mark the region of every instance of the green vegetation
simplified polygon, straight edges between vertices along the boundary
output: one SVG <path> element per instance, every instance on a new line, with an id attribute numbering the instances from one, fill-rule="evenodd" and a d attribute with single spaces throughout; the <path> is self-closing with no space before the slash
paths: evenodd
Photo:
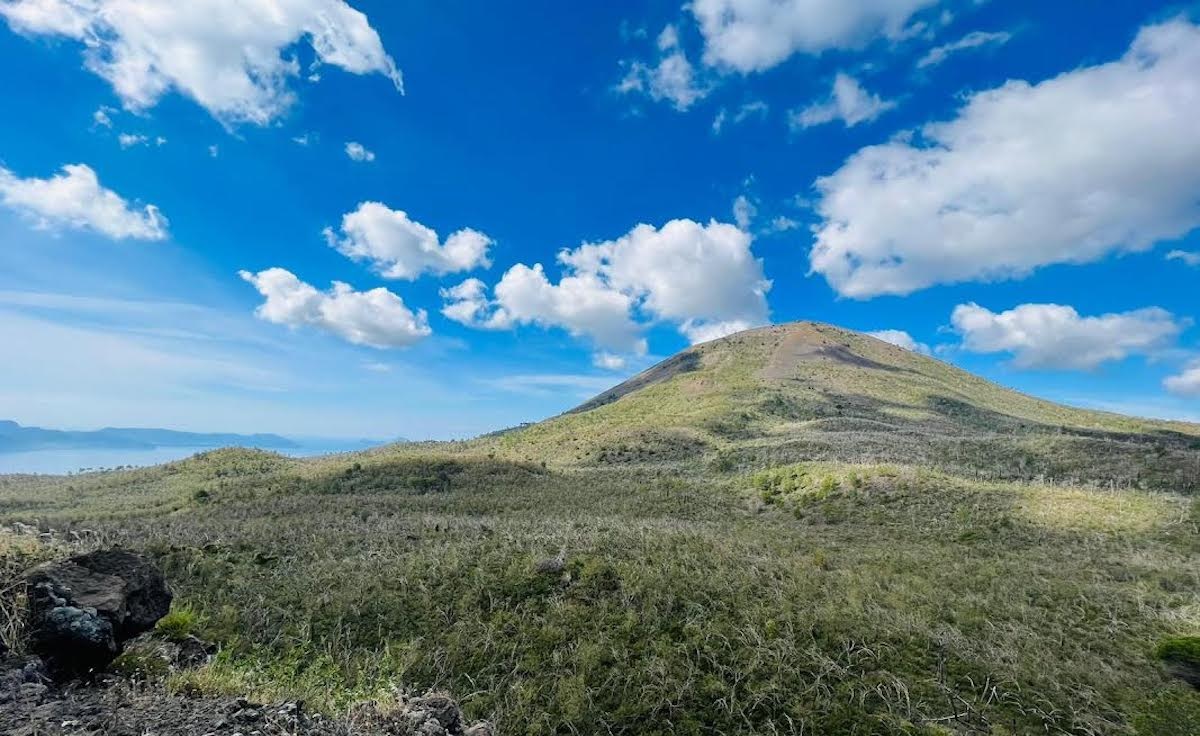
<path id="1" fill-rule="evenodd" d="M 929 359 L 830 328 L 804 325 L 744 334 L 708 345 L 617 399 L 537 425 L 464 443 L 401 445 L 355 455 L 300 461 L 260 452 L 225 449 L 157 468 L 62 478 L 0 478 L 0 520 L 95 529 L 103 539 L 144 549 L 164 566 L 180 604 L 159 628 L 168 637 L 196 633 L 223 645 L 214 662 L 199 670 L 169 674 L 167 686 L 183 691 L 301 699 L 332 712 L 398 687 L 448 689 L 460 697 L 469 718 L 493 718 L 504 733 L 669 734 L 1188 734 L 1200 732 L 1200 693 L 1163 672 L 1155 652 L 1200 630 L 1200 518 L 1195 491 L 1197 429 L 1067 409 L 1012 394 Z"/>
<path id="2" fill-rule="evenodd" d="M 169 641 L 178 642 L 198 633 L 200 629 L 202 621 L 201 615 L 191 606 L 183 605 L 175 605 L 169 613 L 157 622 L 155 629 L 158 634 Z"/>
<path id="3" fill-rule="evenodd" d="M 1185 664 L 1193 667 L 1200 668 L 1200 636 L 1177 636 L 1167 638 L 1158 645 L 1155 651 L 1156 657 L 1164 661 Z"/>

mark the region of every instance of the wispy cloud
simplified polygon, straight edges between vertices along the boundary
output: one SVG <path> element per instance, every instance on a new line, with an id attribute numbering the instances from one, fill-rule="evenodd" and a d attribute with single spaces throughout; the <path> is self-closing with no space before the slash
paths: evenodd
<path id="1" fill-rule="evenodd" d="M 955 41 L 932 48 L 917 62 L 917 68 L 923 69 L 941 64 L 952 55 L 965 51 L 987 47 L 997 47 L 1007 43 L 1012 39 L 1012 34 L 1008 32 L 992 32 L 974 31 Z"/>
<path id="2" fill-rule="evenodd" d="M 1165 256 L 1168 261 L 1177 260 L 1188 266 L 1196 267 L 1200 266 L 1200 252 L 1196 251 L 1186 251 L 1177 249 L 1171 251 Z"/>
<path id="3" fill-rule="evenodd" d="M 587 398 L 614 386 L 618 381 L 612 375 L 602 376 L 579 374 L 520 374 L 479 380 L 484 385 L 511 393 L 546 396 L 567 392 L 581 398 Z"/>

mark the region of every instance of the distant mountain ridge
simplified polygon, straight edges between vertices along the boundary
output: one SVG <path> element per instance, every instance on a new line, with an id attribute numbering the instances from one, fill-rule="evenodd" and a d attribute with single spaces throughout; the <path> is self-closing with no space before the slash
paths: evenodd
<path id="1" fill-rule="evenodd" d="M 266 449 L 296 449 L 302 445 L 281 435 L 269 434 L 199 433 L 153 428 L 106 428 L 90 431 L 72 431 L 23 426 L 12 420 L 0 420 L 0 453 L 43 450 L 86 449 L 119 449 L 142 450 L 171 447 L 207 447 L 248 446 Z"/>

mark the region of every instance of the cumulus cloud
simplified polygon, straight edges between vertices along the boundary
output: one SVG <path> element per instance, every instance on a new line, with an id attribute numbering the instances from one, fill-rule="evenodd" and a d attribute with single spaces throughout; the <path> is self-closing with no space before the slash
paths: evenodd
<path id="1" fill-rule="evenodd" d="M 627 72 L 615 88 L 621 93 L 642 93 L 657 101 L 667 101 L 679 111 L 685 111 L 709 93 L 710 87 L 700 82 L 695 68 L 688 59 L 680 44 L 677 29 L 669 24 L 658 37 L 659 60 L 652 66 L 640 61 L 634 61 L 627 64 Z"/>
<path id="2" fill-rule="evenodd" d="M 743 72 L 761 71 L 775 66 L 795 53 L 817 54 L 832 49 L 859 48 L 878 38 L 899 39 L 910 34 L 913 17 L 921 10 L 936 5 L 939 0 L 873 0 L 869 2 L 849 2 L 841 0 L 695 0 L 688 6 L 696 19 L 705 41 L 704 59 L 706 63 Z"/>
<path id="3" fill-rule="evenodd" d="M 1163 383 L 1165 389 L 1171 393 L 1181 396 L 1190 397 L 1200 397 L 1200 361 L 1194 361 L 1179 374 L 1166 378 Z"/>
<path id="4" fill-rule="evenodd" d="M 557 258 L 565 273 L 556 285 L 548 279 L 542 266 L 518 264 L 506 272 L 489 297 L 484 283 L 474 278 L 442 292 L 446 305 L 442 314 L 461 323 L 489 329 L 507 329 L 525 323 L 566 329 L 570 334 L 590 340 L 599 350 L 615 353 L 645 353 L 646 347 L 642 334 L 646 326 L 639 316 L 654 322 L 670 322 L 695 343 L 764 323 L 768 314 L 766 295 L 772 285 L 763 277 L 762 264 L 750 251 L 751 235 L 732 225 L 714 222 L 704 225 L 688 220 L 674 220 L 659 228 L 641 224 L 620 238 L 562 251 Z"/>
<path id="5" fill-rule="evenodd" d="M 85 66 L 111 84 L 127 109 L 139 111 L 152 107 L 171 89 L 190 97 L 223 122 L 266 125 L 284 112 L 294 100 L 289 84 L 302 70 L 288 49 L 298 42 L 308 42 L 320 62 L 357 74 L 380 73 L 402 89 L 401 75 L 365 15 L 341 0 L 190 0 L 186 2 L 131 0 L 3 0 L 0 13 L 14 30 L 25 35 L 66 37 L 83 43 Z"/>
<path id="6" fill-rule="evenodd" d="M 477 279 L 470 279 L 460 285 L 441 291 L 447 302 L 442 311 L 448 318 L 473 327 L 496 330 L 511 329 L 519 325 L 534 325 L 565 330 L 574 337 L 587 339 L 601 351 L 642 354 L 646 353 L 646 343 L 631 315 L 634 299 L 614 289 L 593 273 L 563 276 L 556 285 L 548 280 L 541 264 L 533 265 L 517 264 L 507 271 L 493 290 L 495 298 L 488 298 L 485 285 Z"/>
<path id="7" fill-rule="evenodd" d="M 906 294 L 938 283 L 1020 277 L 1045 264 L 1091 262 L 1114 252 L 1144 250 L 1161 240 L 1181 236 L 1200 224 L 1200 139 L 1194 132 L 1200 112 L 1200 28 L 1182 19 L 1142 29 L 1126 56 L 1112 63 L 1075 70 L 1038 84 L 1016 81 L 973 95 L 953 121 L 928 124 L 914 137 L 865 148 L 850 157 L 838 171 L 816 181 L 818 223 L 810 264 L 843 296 L 866 298 L 882 294 Z"/>
<path id="8" fill-rule="evenodd" d="M 168 221 L 154 205 L 135 206 L 112 191 L 101 186 L 96 172 L 85 164 L 71 164 L 63 167 L 62 172 L 47 179 L 21 178 L 0 166 L 0 203 L 32 218 L 40 228 L 68 227 L 93 230 L 114 239 L 162 240 L 166 238 Z"/>
<path id="9" fill-rule="evenodd" d="M 956 306 L 952 314 L 952 327 L 962 338 L 962 348 L 975 353 L 1011 353 L 1018 368 L 1040 368 L 1092 369 L 1105 362 L 1122 360 L 1132 355 L 1152 355 L 1168 347 L 1188 324 L 1165 310 L 1155 307 L 1120 313 L 1083 317 L 1073 307 L 1053 304 L 1023 304 L 1004 312 L 996 313 L 973 303 Z"/>
<path id="10" fill-rule="evenodd" d="M 932 355 L 931 351 L 928 345 L 918 342 L 907 332 L 901 330 L 887 329 L 885 330 L 873 331 L 866 333 L 871 336 L 883 341 L 902 348 L 909 351 L 926 355 Z"/>
<path id="11" fill-rule="evenodd" d="M 1196 267 L 1200 267 L 1200 252 L 1192 251 L 1187 251 L 1176 249 L 1167 253 L 1166 260 L 1177 260 L 1188 266 Z"/>
<path id="12" fill-rule="evenodd" d="M 350 285 L 334 281 L 330 291 L 323 292 L 297 278 L 293 273 L 281 268 L 271 268 L 257 273 L 242 271 L 238 274 L 258 290 L 266 301 L 256 309 L 256 315 L 266 321 L 294 328 L 308 326 L 330 333 L 352 343 L 381 349 L 407 347 L 432 334 L 424 309 L 413 313 L 399 296 L 383 288 L 376 288 L 365 292 L 355 291 Z"/>
<path id="13" fill-rule="evenodd" d="M 682 218 L 668 222 L 660 230 L 648 225 L 639 225 L 618 240 L 586 245 L 560 254 L 559 261 L 579 273 L 596 274 L 615 289 L 639 299 L 641 308 L 656 319 L 668 321 L 720 321 L 738 319 L 761 325 L 767 318 L 766 295 L 772 284 L 763 277 L 762 262 L 751 253 L 751 236 L 733 225 L 712 221 L 707 226 Z"/>
<path id="14" fill-rule="evenodd" d="M 358 162 L 373 162 L 376 158 L 375 153 L 365 148 L 361 143 L 355 142 L 347 142 L 345 145 L 345 153 L 351 159 Z M 301 145 L 307 145 L 308 140 L 306 135 L 304 141 Z"/>
<path id="15" fill-rule="evenodd" d="M 847 127 L 852 127 L 865 122 L 871 122 L 887 111 L 896 107 L 896 102 L 882 99 L 879 95 L 866 91 L 856 79 L 844 73 L 839 73 L 835 79 L 830 97 L 800 110 L 792 111 L 789 117 L 789 125 L 794 130 L 804 129 L 840 120 Z"/>
<path id="16" fill-rule="evenodd" d="M 405 212 L 391 209 L 379 202 L 362 202 L 356 210 L 343 216 L 340 236 L 330 227 L 323 232 L 329 245 L 355 261 L 368 261 L 384 278 L 414 280 L 426 272 L 439 275 L 490 266 L 488 251 L 493 242 L 488 236 L 469 228 L 458 230 L 442 242 L 434 230 L 410 218 Z"/>
<path id="17" fill-rule="evenodd" d="M 941 64 L 954 54 L 969 50 L 1004 45 L 1011 40 L 1013 34 L 1006 32 L 994 32 L 974 31 L 955 41 L 932 48 L 917 62 L 917 67 L 922 69 Z"/>

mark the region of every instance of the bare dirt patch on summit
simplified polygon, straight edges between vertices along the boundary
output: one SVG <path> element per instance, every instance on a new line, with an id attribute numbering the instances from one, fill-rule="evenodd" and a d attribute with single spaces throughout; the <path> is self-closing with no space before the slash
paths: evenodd
<path id="1" fill-rule="evenodd" d="M 902 369 L 872 360 L 856 353 L 835 335 L 831 335 L 815 323 L 798 323 L 763 330 L 777 339 L 775 349 L 760 374 L 762 378 L 770 380 L 788 380 L 794 378 L 796 365 L 802 362 L 822 359 L 862 368 L 890 371 L 898 371 Z"/>

